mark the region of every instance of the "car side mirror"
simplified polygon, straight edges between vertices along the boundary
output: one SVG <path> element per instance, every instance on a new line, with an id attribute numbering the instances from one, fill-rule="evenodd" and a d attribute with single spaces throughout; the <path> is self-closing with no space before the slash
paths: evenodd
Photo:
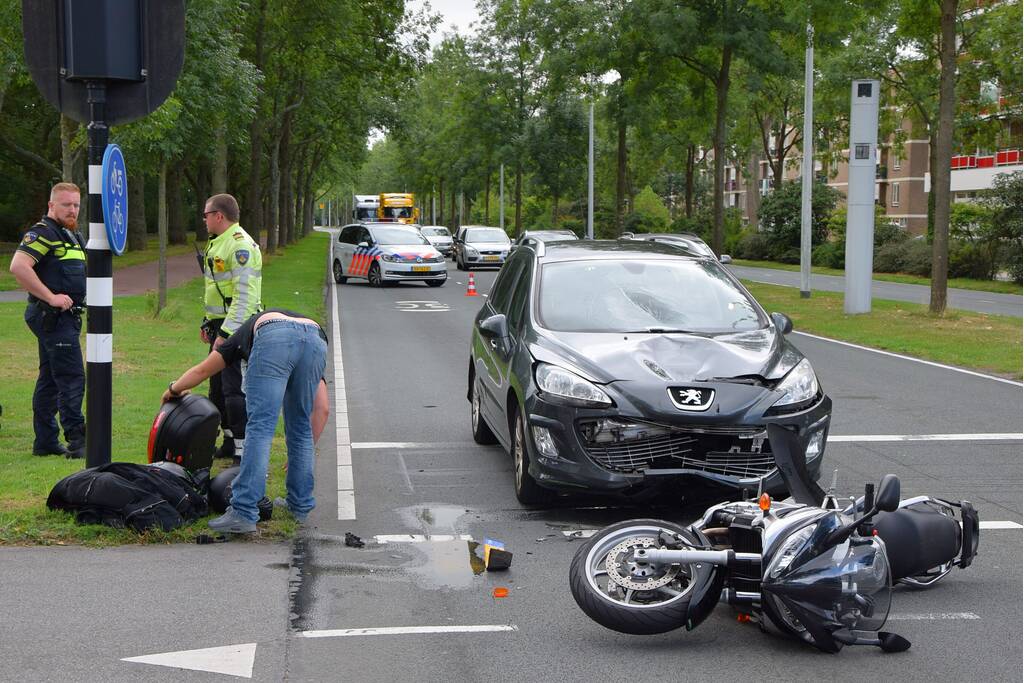
<path id="1" fill-rule="evenodd" d="M 481 321 L 479 325 L 480 335 L 487 339 L 493 340 L 502 339 L 508 336 L 508 329 L 506 316 L 503 314 L 496 314 L 488 317 Z"/>
<path id="2" fill-rule="evenodd" d="M 881 480 L 875 500 L 875 508 L 880 511 L 891 512 L 897 510 L 900 500 L 901 486 L 899 478 L 895 475 L 891 474 L 887 474 Z"/>
<path id="3" fill-rule="evenodd" d="M 719 256 L 719 261 L 723 264 L 729 264 L 733 261 L 732 260 L 731 256 L 727 254 L 723 254 Z"/>
<path id="4" fill-rule="evenodd" d="M 366 248 L 370 246 L 369 245 L 366 241 L 360 241 L 357 246 L 362 248 Z"/>
<path id="5" fill-rule="evenodd" d="M 790 333 L 793 329 L 793 324 L 791 319 L 785 314 L 777 312 L 772 312 L 770 316 L 775 326 L 781 334 L 785 335 Z"/>

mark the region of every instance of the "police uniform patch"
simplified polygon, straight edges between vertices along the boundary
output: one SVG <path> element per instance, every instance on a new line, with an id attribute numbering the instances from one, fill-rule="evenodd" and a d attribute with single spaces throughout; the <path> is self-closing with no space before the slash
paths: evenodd
<path id="1" fill-rule="evenodd" d="M 219 257 L 214 257 L 214 272 L 224 272 L 225 268 L 225 263 L 223 259 Z"/>
<path id="2" fill-rule="evenodd" d="M 235 257 L 237 261 L 240 265 L 244 265 L 248 262 L 249 258 L 249 252 L 246 250 L 239 250 L 235 252 Z"/>
<path id="3" fill-rule="evenodd" d="M 32 231 L 28 231 L 23 237 L 22 244 L 28 245 L 34 242 L 39 238 L 38 234 Z"/>
<path id="4" fill-rule="evenodd" d="M 233 232 L 233 237 L 236 241 L 244 239 L 244 234 L 239 232 L 235 232 L 234 234 Z"/>

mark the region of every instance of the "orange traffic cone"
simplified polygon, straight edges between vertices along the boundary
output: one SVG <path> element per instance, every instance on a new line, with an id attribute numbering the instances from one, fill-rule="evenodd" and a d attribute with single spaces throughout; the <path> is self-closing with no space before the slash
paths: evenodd
<path id="1" fill-rule="evenodd" d="M 474 274 L 470 271 L 467 289 L 465 296 L 478 296 L 475 285 Z"/>

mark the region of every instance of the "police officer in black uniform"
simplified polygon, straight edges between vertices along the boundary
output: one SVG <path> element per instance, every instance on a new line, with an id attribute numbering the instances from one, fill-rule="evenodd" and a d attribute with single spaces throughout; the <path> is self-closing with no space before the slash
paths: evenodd
<path id="1" fill-rule="evenodd" d="M 38 341 L 39 373 L 33 397 L 34 455 L 65 455 L 69 458 L 82 458 L 85 454 L 85 421 L 81 410 L 85 388 L 85 374 L 80 343 L 81 319 L 86 293 L 86 265 L 84 245 L 77 226 L 81 195 L 78 187 L 70 183 L 60 183 L 52 187 L 47 215 L 26 232 L 11 261 L 10 271 L 29 295 L 24 319 Z M 55 414 L 59 413 L 67 448 L 61 445 Z"/>

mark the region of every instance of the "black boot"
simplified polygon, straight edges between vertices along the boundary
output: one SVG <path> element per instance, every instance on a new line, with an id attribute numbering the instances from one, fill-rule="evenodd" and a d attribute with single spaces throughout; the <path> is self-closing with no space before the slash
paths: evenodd
<path id="1" fill-rule="evenodd" d="M 235 458 L 235 443 L 233 438 L 229 437 L 225 437 L 221 445 L 215 454 L 214 458 Z"/>
<path id="2" fill-rule="evenodd" d="M 64 456 L 69 459 L 80 459 L 85 458 L 86 452 L 86 448 L 85 425 L 73 430 L 65 435 L 68 441 L 68 446 Z"/>

